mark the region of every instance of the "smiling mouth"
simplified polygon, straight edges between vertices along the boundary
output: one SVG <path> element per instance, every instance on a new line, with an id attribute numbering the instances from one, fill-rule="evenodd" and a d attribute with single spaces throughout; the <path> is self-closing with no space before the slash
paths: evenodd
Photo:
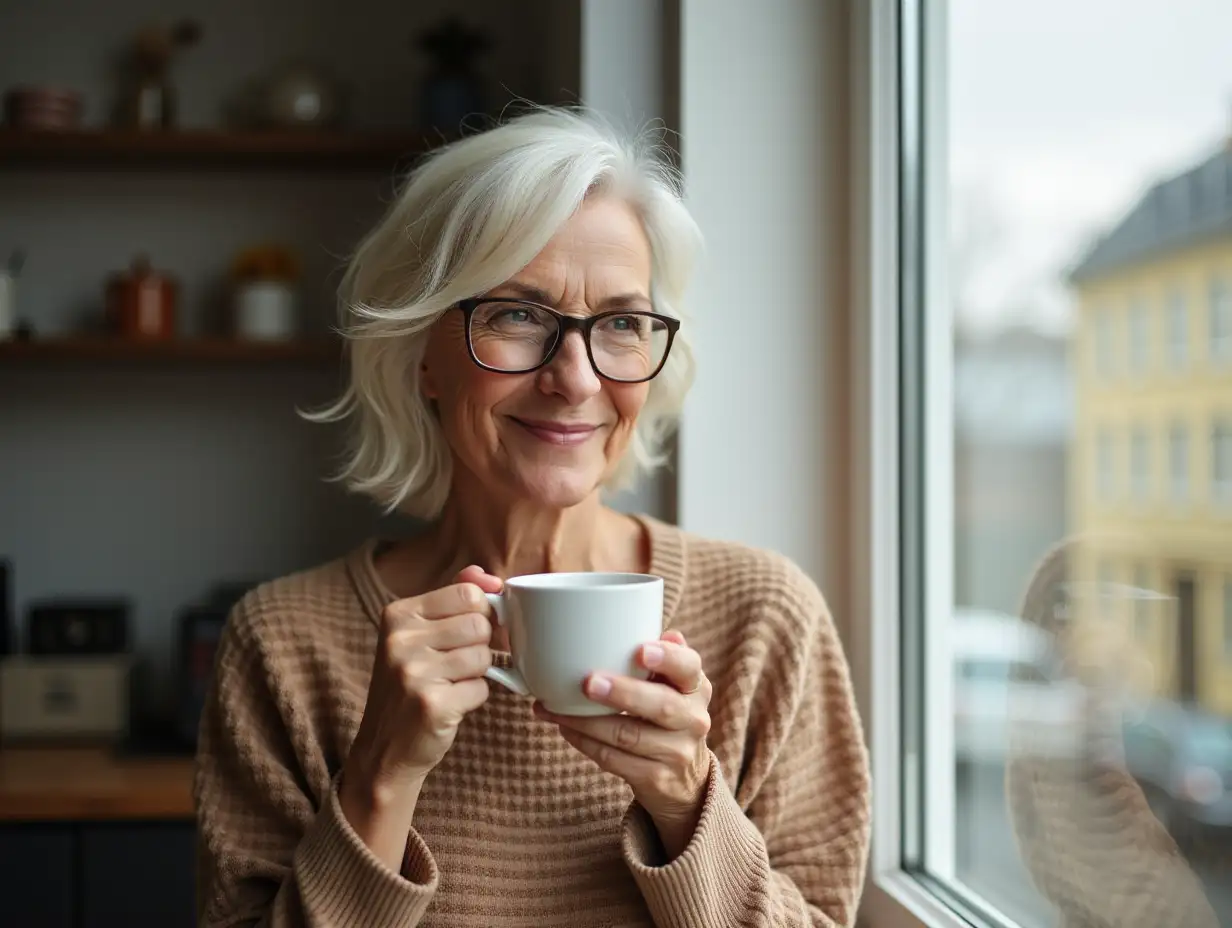
<path id="1" fill-rule="evenodd" d="M 598 426 L 579 424 L 570 424 L 528 420 L 510 417 L 515 423 L 532 436 L 546 443 L 561 446 L 570 446 L 585 443 L 597 430 Z"/>

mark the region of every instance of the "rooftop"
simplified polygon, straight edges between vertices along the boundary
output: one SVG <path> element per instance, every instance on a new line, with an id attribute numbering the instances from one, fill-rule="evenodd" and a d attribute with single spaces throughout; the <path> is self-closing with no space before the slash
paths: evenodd
<path id="1" fill-rule="evenodd" d="M 1159 255 L 1210 239 L 1232 234 L 1232 140 L 1204 162 L 1186 172 L 1154 184 L 1121 221 L 1096 242 L 1069 274 L 1071 283 L 1083 283 Z"/>

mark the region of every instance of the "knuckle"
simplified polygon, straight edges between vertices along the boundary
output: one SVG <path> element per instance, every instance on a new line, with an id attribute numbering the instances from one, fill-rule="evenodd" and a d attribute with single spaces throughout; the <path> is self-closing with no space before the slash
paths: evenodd
<path id="1" fill-rule="evenodd" d="M 655 768 L 649 777 L 651 788 L 657 793 L 661 795 L 670 794 L 673 790 L 674 785 L 677 778 L 673 771 L 663 766 L 660 766 Z"/>
<path id="2" fill-rule="evenodd" d="M 480 609 L 485 599 L 485 597 L 481 589 L 474 583 L 462 583 L 457 586 L 458 596 L 464 611 L 469 612 L 474 612 Z"/>
<path id="3" fill-rule="evenodd" d="M 418 676 L 413 666 L 408 662 L 397 664 L 397 672 L 399 684 L 403 692 L 407 694 L 417 692 Z"/>
<path id="4" fill-rule="evenodd" d="M 615 725 L 614 738 L 617 744 L 623 748 L 632 748 L 637 746 L 640 740 L 641 731 L 639 726 L 630 719 L 624 718 Z"/>
<path id="5" fill-rule="evenodd" d="M 705 739 L 711 731 L 712 721 L 708 712 L 703 712 L 695 717 L 692 729 L 696 737 L 700 739 Z"/>

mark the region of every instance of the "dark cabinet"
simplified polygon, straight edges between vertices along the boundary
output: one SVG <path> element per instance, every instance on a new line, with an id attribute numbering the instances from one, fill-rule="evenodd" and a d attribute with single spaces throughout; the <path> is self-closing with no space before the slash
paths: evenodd
<path id="1" fill-rule="evenodd" d="M 45 928 L 112 928 L 116 926 L 171 928 L 195 927 L 195 834 L 192 822 L 19 824 L 0 826 L 0 923 Z"/>
<path id="2" fill-rule="evenodd" d="M 74 928 L 74 885 L 75 834 L 73 825 L 23 825 L 0 827 L 0 921 L 8 925 L 26 925 L 50 928 Z"/>
<path id="3" fill-rule="evenodd" d="M 163 928 L 192 928 L 195 924 L 195 903 L 194 830 L 191 824 L 173 823 L 126 824 L 82 825 L 79 836 L 82 865 L 78 891 L 80 902 L 80 928 L 112 928 L 116 926 L 157 926 Z"/>

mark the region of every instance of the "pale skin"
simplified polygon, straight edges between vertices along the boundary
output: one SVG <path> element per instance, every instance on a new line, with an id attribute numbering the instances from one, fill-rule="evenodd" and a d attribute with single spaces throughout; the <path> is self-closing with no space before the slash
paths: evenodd
<path id="1" fill-rule="evenodd" d="M 362 841 L 391 869 L 398 872 L 424 780 L 450 749 L 462 719 L 485 702 L 490 692 L 482 673 L 508 644 L 483 593 L 500 591 L 503 577 L 551 571 L 646 571 L 648 545 L 639 523 L 602 505 L 600 483 L 626 451 L 650 384 L 620 384 L 597 376 L 579 333 L 570 332 L 550 365 L 517 375 L 488 372 L 471 362 L 466 350 L 461 313 L 449 311 L 434 325 L 420 378 L 421 390 L 435 403 L 453 455 L 453 485 L 442 519 L 426 535 L 389 550 L 378 562 L 378 571 L 399 598 L 384 611 L 364 715 L 342 772 L 341 809 Z M 601 768 L 625 780 L 654 822 L 669 861 L 685 850 L 698 821 L 709 773 L 710 685 L 697 652 L 674 630 L 640 649 L 639 659 L 651 678 L 590 676 L 583 684 L 588 696 L 625 714 L 593 718 L 557 717 L 535 705 L 535 716 L 557 727 L 562 737 Z M 634 210 L 620 199 L 599 195 L 588 199 L 530 264 L 488 295 L 533 298 L 569 315 L 584 316 L 611 309 L 650 309 L 651 248 Z"/>

